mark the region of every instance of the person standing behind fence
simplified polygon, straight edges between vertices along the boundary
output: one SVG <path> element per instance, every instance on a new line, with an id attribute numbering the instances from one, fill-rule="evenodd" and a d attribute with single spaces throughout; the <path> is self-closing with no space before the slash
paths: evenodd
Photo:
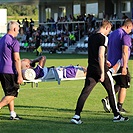
<path id="1" fill-rule="evenodd" d="M 41 42 L 41 36 L 39 31 L 37 29 L 35 36 L 35 47 L 36 51 L 36 55 L 37 57 L 40 53 L 38 50 L 39 47 Z"/>
<path id="2" fill-rule="evenodd" d="M 29 30 L 29 22 L 27 18 L 25 18 L 25 20 L 26 32 L 30 31 Z"/>
<path id="3" fill-rule="evenodd" d="M 124 20 L 128 18 L 128 17 L 124 12 L 122 18 L 123 20 L 124 18 Z"/>
<path id="4" fill-rule="evenodd" d="M 21 70 L 21 62 L 19 52 L 20 47 L 19 42 L 14 38 L 18 35 L 19 31 L 19 24 L 15 21 L 10 21 L 7 26 L 7 30 L 8 30 L 7 34 L 0 39 L 0 79 L 3 90 L 5 94 L 5 95 L 0 102 L 0 109 L 5 106 L 8 105 L 8 106 L 10 113 L 10 120 L 19 120 L 20 118 L 16 113 L 14 110 L 14 100 L 16 96 L 17 98 L 19 87 L 19 83 L 20 85 L 23 81 Z"/>
<path id="5" fill-rule="evenodd" d="M 30 32 L 31 36 L 32 36 L 34 24 L 34 22 L 31 17 L 30 22 L 30 30 L 29 28 Z"/>
<path id="6" fill-rule="evenodd" d="M 127 121 L 128 119 L 128 117 L 124 117 L 119 114 L 116 102 L 116 98 L 114 92 L 114 88 L 113 79 L 109 70 L 106 64 L 106 60 L 107 46 L 108 40 L 107 36 L 111 30 L 112 24 L 107 20 L 103 20 L 101 25 L 100 28 L 97 33 L 93 34 L 89 37 L 88 48 L 88 64 L 87 73 L 85 81 L 84 87 L 78 99 L 77 104 L 75 111 L 75 114 L 71 120 L 71 123 L 77 124 L 81 124 L 82 122 L 80 118 L 80 115 L 86 100 L 90 94 L 95 85 L 100 81 L 106 90 L 109 96 L 109 101 L 114 114 L 114 117 L 113 122 Z"/>
<path id="7" fill-rule="evenodd" d="M 76 40 L 74 33 L 70 33 L 69 36 L 69 42 L 70 40 L 69 44 L 70 46 L 73 45 L 75 45 L 73 44 L 77 41 Z"/>
<path id="8" fill-rule="evenodd" d="M 114 76 L 114 80 L 116 81 L 115 88 L 116 94 L 118 91 L 118 108 L 121 113 L 125 113 L 128 112 L 124 109 L 122 107 L 126 97 L 126 91 L 130 86 L 130 74 L 128 68 L 128 61 L 130 56 L 131 46 L 132 46 L 131 41 L 131 37 L 129 35 L 133 28 L 133 23 L 131 19 L 126 19 L 121 27 L 112 32 L 109 36 L 108 53 L 108 60 L 111 64 L 110 63 L 110 67 L 112 67 L 119 61 L 117 60 L 122 60 L 120 69 L 117 71 L 122 74 L 118 76 Z M 107 97 L 103 99 L 102 100 L 103 106 L 105 111 L 108 112 L 110 112 L 110 109 L 108 101 L 108 97 Z"/>

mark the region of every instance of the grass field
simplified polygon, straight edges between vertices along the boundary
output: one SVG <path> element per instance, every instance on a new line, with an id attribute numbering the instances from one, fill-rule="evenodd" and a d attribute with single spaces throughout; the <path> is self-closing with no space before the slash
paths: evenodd
<path id="1" fill-rule="evenodd" d="M 23 119 L 19 121 L 12 121 L 8 120 L 9 116 L 9 112 L 7 106 L 0 110 L 0 133 L 59 133 L 116 133 L 131 133 L 133 130 L 133 80 L 131 82 L 131 86 L 129 90 L 128 88 L 127 95 L 126 99 L 123 107 L 130 112 L 124 115 L 128 116 L 130 120 L 128 122 L 114 123 L 112 121 L 113 117 L 113 113 L 105 113 L 100 100 L 106 96 L 106 92 L 103 87 L 99 84 L 95 87 L 90 96 L 87 100 L 84 107 L 83 111 L 81 115 L 83 124 L 79 125 L 75 125 L 70 123 L 70 119 L 73 117 L 77 99 L 82 89 L 84 83 L 83 79 L 78 81 L 65 81 L 61 82 L 61 85 L 58 85 L 57 82 L 47 82 L 39 83 L 39 88 L 31 88 L 31 84 L 26 84 L 25 86 L 21 86 L 19 96 L 15 101 L 15 105 L 16 111 Z M 71 64 L 76 65 L 78 64 L 83 66 L 87 66 L 87 55 L 77 55 L 55 54 L 46 54 L 47 59 L 46 66 L 52 66 L 69 65 Z M 28 57 L 32 59 L 36 57 L 34 53 L 21 53 L 21 58 L 26 58 Z M 133 61 L 132 58 L 129 62 L 129 68 L 131 73 L 132 79 L 133 79 Z M 4 96 L 0 85 L 0 97 Z"/>

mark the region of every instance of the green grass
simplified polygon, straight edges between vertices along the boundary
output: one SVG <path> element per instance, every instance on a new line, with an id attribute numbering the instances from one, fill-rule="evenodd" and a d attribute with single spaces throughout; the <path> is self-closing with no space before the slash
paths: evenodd
<path id="1" fill-rule="evenodd" d="M 112 122 L 113 117 L 113 113 L 105 113 L 100 100 L 106 96 L 106 92 L 103 87 L 99 84 L 95 87 L 86 102 L 81 116 L 84 123 L 82 125 L 78 125 L 70 124 L 70 119 L 73 117 L 77 99 L 81 91 L 84 84 L 83 79 L 78 81 L 62 81 L 60 86 L 55 82 L 45 82 L 39 83 L 39 88 L 31 88 L 31 84 L 26 84 L 25 86 L 21 86 L 19 96 L 15 101 L 15 106 L 16 112 L 24 119 L 20 121 L 12 121 L 8 120 L 9 116 L 9 112 L 7 106 L 0 110 L 0 133 L 7 133 L 11 132 L 16 133 L 112 133 L 116 132 L 121 133 L 131 133 L 133 130 L 133 89 L 132 91 L 133 85 L 133 79 L 131 82 L 131 88 L 127 92 L 127 96 L 124 104 L 124 108 L 130 112 L 125 115 L 131 119 L 127 122 L 115 123 Z M 87 55 L 53 54 L 45 54 L 47 58 L 46 66 L 60 66 L 73 64 L 74 65 L 81 64 L 79 65 L 86 66 L 87 64 Z M 21 58 L 26 58 L 28 57 L 32 59 L 36 57 L 34 53 L 21 53 Z M 129 68 L 133 78 L 133 60 L 129 60 Z M 2 97 L 4 92 L 0 88 L 0 97 Z"/>

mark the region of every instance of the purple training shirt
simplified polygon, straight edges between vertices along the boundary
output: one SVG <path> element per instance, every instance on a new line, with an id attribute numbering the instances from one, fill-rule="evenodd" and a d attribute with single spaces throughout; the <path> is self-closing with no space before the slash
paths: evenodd
<path id="1" fill-rule="evenodd" d="M 111 66 L 114 66 L 120 58 L 121 61 L 122 57 L 122 46 L 125 45 L 129 47 L 128 52 L 129 57 L 130 55 L 130 48 L 132 44 L 131 43 L 131 37 L 121 28 L 118 29 L 114 31 L 109 35 L 108 50 L 108 58 L 109 62 L 113 65 Z"/>
<path id="2" fill-rule="evenodd" d="M 11 74 L 16 74 L 15 64 L 14 62 L 13 53 L 15 52 L 19 52 L 20 48 L 19 42 L 12 36 L 8 34 L 7 34 L 1 38 L 0 41 L 0 73 Z"/>
<path id="3" fill-rule="evenodd" d="M 35 79 L 36 79 L 40 78 L 44 76 L 44 73 L 43 68 L 41 68 L 38 64 L 35 69 L 34 67 L 35 74 L 36 72 L 36 76 Z"/>

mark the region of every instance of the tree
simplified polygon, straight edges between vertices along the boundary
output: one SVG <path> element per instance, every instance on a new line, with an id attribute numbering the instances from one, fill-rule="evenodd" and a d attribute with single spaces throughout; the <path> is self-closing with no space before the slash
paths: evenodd
<path id="1" fill-rule="evenodd" d="M 8 4 L 4 5 L 6 4 L 0 4 L 0 10 L 2 8 L 7 9 L 7 16 L 15 16 L 13 15 L 18 16 L 34 16 L 38 15 L 38 10 L 36 5 L 20 5 Z"/>

